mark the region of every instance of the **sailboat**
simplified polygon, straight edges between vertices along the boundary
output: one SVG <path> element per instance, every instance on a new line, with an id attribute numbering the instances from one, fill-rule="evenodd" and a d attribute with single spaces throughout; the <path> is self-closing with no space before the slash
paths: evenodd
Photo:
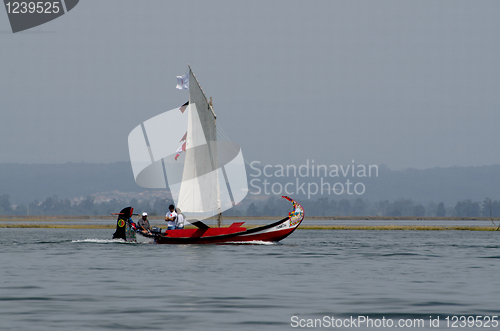
<path id="1" fill-rule="evenodd" d="M 141 186 L 149 188 L 169 188 L 175 204 L 186 217 L 186 221 L 195 227 L 191 228 L 162 231 L 157 229 L 150 235 L 145 235 L 132 229 L 134 223 L 130 221 L 133 213 L 133 207 L 125 207 L 118 215 L 116 232 L 113 237 L 138 242 L 153 242 L 159 244 L 219 243 L 261 241 L 277 242 L 287 237 L 299 226 L 304 217 L 304 208 L 290 197 L 282 196 L 293 204 L 293 209 L 288 215 L 279 221 L 266 225 L 248 229 L 243 226 L 244 222 L 236 222 L 226 227 L 222 226 L 222 212 L 231 208 L 244 199 L 248 192 L 246 169 L 241 149 L 238 145 L 228 140 L 222 130 L 218 130 L 216 117 L 211 100 L 208 100 L 190 66 L 188 72 L 183 76 L 178 77 L 178 89 L 189 89 L 189 101 L 183 105 L 149 119 L 132 130 L 129 136 L 129 153 L 136 183 Z M 217 226 L 211 227 L 202 221 L 212 217 L 217 217 Z"/>

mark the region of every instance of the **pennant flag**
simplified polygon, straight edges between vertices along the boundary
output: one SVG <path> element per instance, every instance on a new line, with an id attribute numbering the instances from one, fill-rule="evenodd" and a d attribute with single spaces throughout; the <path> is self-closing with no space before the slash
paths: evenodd
<path id="1" fill-rule="evenodd" d="M 179 89 L 189 89 L 189 75 L 188 73 L 182 76 L 177 76 L 177 84 L 176 88 Z"/>
<path id="2" fill-rule="evenodd" d="M 176 151 L 177 154 L 176 155 L 174 158 L 177 162 L 177 158 L 181 155 L 180 154 L 186 150 L 186 142 L 187 132 L 186 132 L 181 139 L 180 142 L 184 142 L 183 143 Z"/>
<path id="3" fill-rule="evenodd" d="M 184 113 L 184 112 L 189 104 L 189 101 L 188 101 L 179 108 L 182 113 Z"/>
<path id="4" fill-rule="evenodd" d="M 180 154 L 186 150 L 186 142 L 185 142 L 177 149 L 176 153 L 177 151 L 177 153 L 174 159 L 177 161 L 177 159 L 180 155 Z"/>
<path id="5" fill-rule="evenodd" d="M 186 132 L 180 141 L 180 142 L 185 141 L 187 136 L 187 132 Z"/>

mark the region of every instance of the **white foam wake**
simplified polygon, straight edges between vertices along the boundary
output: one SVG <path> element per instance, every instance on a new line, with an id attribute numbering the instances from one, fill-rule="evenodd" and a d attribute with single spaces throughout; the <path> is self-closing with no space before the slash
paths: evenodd
<path id="1" fill-rule="evenodd" d="M 276 245 L 277 243 L 278 242 L 260 241 L 232 241 L 230 242 L 226 242 L 223 244 L 239 244 L 256 245 Z"/>
<path id="2" fill-rule="evenodd" d="M 134 243 L 132 242 L 127 242 L 122 239 L 105 239 L 87 238 L 89 239 L 77 240 L 72 240 L 73 243 Z"/>

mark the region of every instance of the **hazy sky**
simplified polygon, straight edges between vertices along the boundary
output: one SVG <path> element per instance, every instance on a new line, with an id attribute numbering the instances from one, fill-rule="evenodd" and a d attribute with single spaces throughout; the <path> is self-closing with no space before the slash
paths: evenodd
<path id="1" fill-rule="evenodd" d="M 187 91 L 175 90 L 176 75 L 183 75 L 189 62 L 207 95 L 213 97 L 218 122 L 231 139 L 241 145 L 246 160 L 274 164 L 301 164 L 312 158 L 316 164 L 350 164 L 353 158 L 357 163 L 385 164 L 394 169 L 410 167 L 418 168 L 499 164 L 500 84 L 500 1 L 248 1 L 82 0 L 72 11 L 53 21 L 21 33 L 12 34 L 5 10 L 0 9 L 0 162 L 41 163 L 83 162 L 103 163 L 128 160 L 127 138 L 130 131 L 143 121 L 184 103 L 188 97 Z"/>

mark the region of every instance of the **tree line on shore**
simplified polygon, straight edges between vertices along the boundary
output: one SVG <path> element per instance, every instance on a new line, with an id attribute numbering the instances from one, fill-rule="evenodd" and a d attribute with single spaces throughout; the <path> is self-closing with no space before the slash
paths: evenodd
<path id="1" fill-rule="evenodd" d="M 306 200 L 300 202 L 304 208 L 307 216 L 386 216 L 397 217 L 401 216 L 416 217 L 487 217 L 491 216 L 496 217 L 500 217 L 500 201 L 494 200 L 487 198 L 480 202 L 474 202 L 470 200 L 466 200 L 458 201 L 454 207 L 446 205 L 442 202 L 437 203 L 431 202 L 425 206 L 410 199 L 398 199 L 394 201 L 385 200 L 376 202 L 372 202 L 359 198 L 350 200 L 346 199 L 339 200 L 324 198 L 320 198 L 316 200 Z M 276 205 L 278 201 L 274 198 L 269 198 L 267 202 L 259 205 L 260 204 L 251 203 L 246 212 L 246 216 L 277 216 L 282 215 L 275 213 L 280 210 Z"/>
<path id="2" fill-rule="evenodd" d="M 485 199 L 481 202 L 476 202 L 469 200 L 458 201 L 455 206 L 445 206 L 443 202 L 430 202 L 425 206 L 410 199 L 399 199 L 391 202 L 387 200 L 372 202 L 360 198 L 354 199 L 344 199 L 338 200 L 325 198 L 300 201 L 308 216 L 410 216 L 419 217 L 423 216 L 438 217 L 491 217 L 500 217 L 500 201 Z M 126 206 L 133 206 L 137 212 L 147 211 L 152 216 L 166 214 L 169 205 L 173 203 L 171 200 L 158 198 L 152 201 L 132 199 L 128 201 L 117 199 L 100 202 L 96 202 L 93 197 L 89 196 L 78 203 L 73 203 L 68 199 L 61 199 L 56 196 L 49 197 L 41 202 L 36 200 L 26 205 L 25 204 L 11 205 L 9 194 L 0 195 L 0 215 L 107 215 L 118 212 Z M 233 208 L 225 212 L 225 216 L 285 216 L 290 209 L 290 204 L 282 199 L 271 197 L 264 201 L 247 203 Z"/>
<path id="3" fill-rule="evenodd" d="M 68 199 L 61 199 L 56 196 L 49 197 L 42 202 L 36 200 L 28 204 L 19 204 L 15 206 L 10 204 L 10 197 L 7 195 L 0 195 L 0 215 L 30 215 L 34 216 L 45 215 L 81 215 L 102 216 L 109 215 L 120 212 L 125 206 L 133 206 L 136 212 L 141 212 L 146 211 L 151 215 L 156 215 L 165 214 L 172 201 L 165 199 L 157 199 L 153 201 L 139 201 L 135 198 L 128 201 L 120 199 L 113 199 L 108 201 L 96 202 L 94 198 L 89 196 L 77 203 L 73 203 Z"/>

